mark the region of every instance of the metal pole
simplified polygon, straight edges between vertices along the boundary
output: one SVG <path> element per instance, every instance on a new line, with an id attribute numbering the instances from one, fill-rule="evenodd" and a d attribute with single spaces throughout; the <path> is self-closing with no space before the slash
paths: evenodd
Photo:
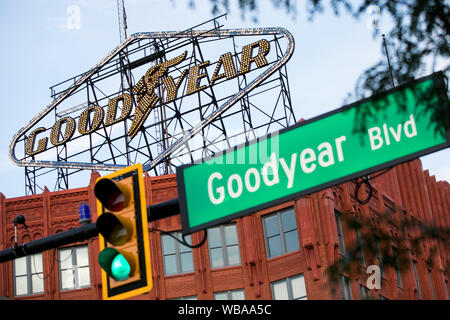
<path id="1" fill-rule="evenodd" d="M 51 249 L 76 242 L 87 240 L 98 235 L 98 231 L 96 227 L 96 223 L 89 223 L 77 228 L 73 229 L 19 245 L 16 239 L 13 247 L 0 251 L 0 263 L 16 259 L 24 256 L 42 252 Z M 180 213 L 178 197 L 164 202 L 149 206 L 147 208 L 148 221 L 153 221 L 175 215 Z"/>
<path id="2" fill-rule="evenodd" d="M 382 34 L 383 43 L 386 54 L 388 65 L 389 70 L 392 84 L 392 87 L 395 87 L 395 84 L 393 76 L 392 68 L 391 66 L 389 54 L 386 42 L 385 35 L 386 34 Z"/>
<path id="3" fill-rule="evenodd" d="M 0 263 L 4 262 L 28 255 L 37 253 L 62 246 L 68 244 L 89 239 L 98 235 L 95 223 L 90 223 L 74 229 L 59 233 L 43 238 L 19 245 L 15 245 L 15 247 L 10 248 L 0 251 Z"/>
<path id="4" fill-rule="evenodd" d="M 153 205 L 147 207 L 148 221 L 153 221 L 175 215 L 180 213 L 179 205 L 179 201 L 178 198 L 177 198 Z"/>

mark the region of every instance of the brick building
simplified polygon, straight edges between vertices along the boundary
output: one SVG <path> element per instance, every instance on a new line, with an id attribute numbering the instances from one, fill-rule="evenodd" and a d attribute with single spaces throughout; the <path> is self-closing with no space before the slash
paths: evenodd
<path id="1" fill-rule="evenodd" d="M 380 290 L 367 290 L 366 285 L 366 267 L 377 263 L 377 253 L 363 251 L 364 261 L 359 266 L 361 274 L 344 273 L 340 275 L 340 290 L 332 291 L 326 272 L 327 268 L 345 252 L 345 248 L 358 240 L 358 235 L 341 222 L 342 215 L 370 216 L 376 225 L 379 214 L 395 205 L 400 206 L 405 214 L 426 224 L 449 228 L 450 224 L 449 204 L 450 190 L 448 182 L 438 181 L 423 170 L 419 159 L 398 166 L 371 181 L 374 191 L 370 201 L 363 205 L 356 201 L 354 195 L 355 184 L 350 182 L 264 210 L 208 230 L 207 242 L 201 248 L 189 249 L 153 228 L 176 234 L 181 230 L 180 216 L 176 215 L 149 224 L 153 281 L 153 291 L 135 298 L 140 299 L 305 299 L 362 299 L 367 296 L 373 299 L 448 299 L 448 271 L 450 252 L 445 243 L 434 240 L 424 240 L 420 245 L 423 252 L 438 248 L 431 265 L 422 253 L 410 250 L 409 257 L 412 263 L 401 272 L 392 267 L 384 268 Z M 97 237 L 87 241 L 0 264 L 0 296 L 18 299 L 101 299 L 101 274 L 97 259 L 99 250 Z M 78 207 L 84 202 L 89 204 L 93 212 L 93 222 L 96 218 L 93 188 L 98 174 L 93 172 L 88 187 L 56 192 L 45 190 L 42 194 L 7 199 L 0 193 L 0 250 L 14 246 L 14 234 L 13 219 L 19 214 L 25 215 L 28 231 L 19 226 L 18 242 L 23 243 L 79 226 Z M 153 204 L 177 197 L 175 174 L 157 177 L 145 176 L 147 204 Z M 193 243 L 200 242 L 204 234 L 201 230 L 190 237 Z M 394 237 L 398 229 L 392 225 L 383 225 Z"/>

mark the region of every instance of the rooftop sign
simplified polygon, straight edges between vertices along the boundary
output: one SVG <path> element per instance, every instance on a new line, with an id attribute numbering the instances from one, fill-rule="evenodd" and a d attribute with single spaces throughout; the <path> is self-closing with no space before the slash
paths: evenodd
<path id="1" fill-rule="evenodd" d="M 299 123 L 286 129 L 232 149 L 200 163 L 178 167 L 177 174 L 183 233 L 190 233 L 326 188 L 415 158 L 448 147 L 450 139 L 446 122 L 449 116 L 448 100 L 442 73 L 437 74 L 406 84 L 384 93 L 335 110 L 310 120 Z"/>
<path id="2" fill-rule="evenodd" d="M 191 30 L 180 32 L 155 32 L 134 34 L 116 48 L 89 71 L 73 79 L 72 83 L 60 93 L 52 103 L 37 115 L 13 137 L 9 150 L 10 159 L 18 166 L 100 170 L 116 170 L 127 166 L 131 162 L 144 162 L 150 159 L 154 165 L 181 147 L 189 140 L 278 70 L 288 61 L 294 50 L 293 36 L 284 28 L 255 28 L 251 29 L 237 29 Z M 150 149 L 160 142 L 144 141 L 153 137 L 158 130 L 166 134 L 164 151 L 158 154 L 152 154 Z M 211 102 L 206 103 L 198 119 L 188 121 L 199 103 L 194 95 L 201 93 L 207 94 Z M 242 36 L 247 42 L 224 50 L 223 42 Z M 159 113 L 163 114 L 166 121 L 156 124 L 164 128 L 151 127 Z M 228 81 L 235 78 L 240 79 L 239 86 L 227 86 Z M 281 53 L 277 40 L 286 39 L 286 45 Z M 57 110 L 69 106 L 72 113 Z M 182 127 L 183 120 L 191 127 L 187 129 Z M 148 136 L 139 135 L 148 129 Z M 191 95 L 192 100 L 180 100 Z M 207 53 L 203 52 L 200 47 L 208 48 Z M 167 109 L 160 112 L 158 108 L 163 106 Z M 134 151 L 136 156 L 129 156 Z M 213 91 L 212 87 L 221 89 Z"/>

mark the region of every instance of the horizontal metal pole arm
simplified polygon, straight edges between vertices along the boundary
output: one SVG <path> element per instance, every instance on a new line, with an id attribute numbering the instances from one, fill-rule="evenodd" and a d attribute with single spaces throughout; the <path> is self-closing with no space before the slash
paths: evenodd
<path id="1" fill-rule="evenodd" d="M 24 256 L 42 252 L 50 249 L 57 248 L 64 245 L 86 240 L 97 236 L 98 232 L 95 223 L 89 223 L 78 228 L 72 229 L 39 239 L 22 244 L 0 251 L 0 263 L 12 260 Z"/>
<path id="2" fill-rule="evenodd" d="M 51 249 L 60 247 L 69 244 L 90 239 L 98 235 L 98 231 L 96 227 L 96 223 L 89 223 L 77 228 L 62 232 L 46 237 L 32 241 L 9 248 L 0 251 L 0 263 L 16 259 L 24 256 L 42 252 Z M 148 221 L 153 221 L 171 216 L 180 213 L 178 197 L 158 204 L 148 206 L 147 209 Z"/>
<path id="3" fill-rule="evenodd" d="M 148 222 L 153 221 L 175 215 L 180 213 L 179 202 L 178 198 L 175 198 L 170 200 L 156 204 L 148 206 L 147 208 Z"/>

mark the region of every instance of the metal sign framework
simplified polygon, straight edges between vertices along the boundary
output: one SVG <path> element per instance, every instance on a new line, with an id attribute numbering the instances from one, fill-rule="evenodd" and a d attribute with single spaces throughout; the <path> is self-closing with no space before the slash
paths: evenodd
<path id="1" fill-rule="evenodd" d="M 56 174 L 55 190 L 69 189 L 69 176 L 87 170 L 114 171 L 135 163 L 143 163 L 145 171 L 152 175 L 172 174 L 178 166 L 211 156 L 240 143 L 254 139 L 261 135 L 287 127 L 296 122 L 290 96 L 286 64 L 295 49 L 292 35 L 284 28 L 223 29 L 219 21 L 221 16 L 181 32 L 157 32 L 133 34 L 89 71 L 69 79 L 50 88 L 53 102 L 36 116 L 14 136 L 9 149 L 10 158 L 16 165 L 25 167 L 25 194 L 35 194 L 42 189 L 38 180 Z M 68 142 L 51 146 L 42 153 L 27 154 L 27 143 L 33 130 L 45 123 L 44 133 L 51 134 L 51 124 L 61 122 L 58 133 L 51 141 L 61 141 L 71 124 L 60 121 L 66 117 L 72 117 L 75 124 L 80 124 L 82 112 L 99 106 L 106 109 L 109 101 L 120 95 L 133 94 L 133 89 L 148 68 L 171 60 L 186 51 L 186 58 L 165 73 L 180 84 L 179 93 L 172 101 L 166 102 L 168 85 L 160 80 L 154 91 L 159 100 L 136 135 L 132 139 L 127 133 L 132 124 L 133 116 L 111 126 L 100 126 L 97 130 L 85 135 L 75 134 Z M 263 38 L 270 47 L 267 64 L 260 68 L 254 65 L 248 72 L 238 74 L 232 79 L 220 79 L 216 83 L 187 96 L 188 89 L 186 71 L 202 65 L 212 68 L 220 68 L 217 58 L 228 50 L 234 65 L 238 67 L 242 61 L 243 46 Z M 199 71 L 199 85 L 211 82 L 211 71 L 207 72 L 206 68 Z M 86 129 L 95 126 L 95 112 L 88 113 Z M 117 114 L 123 111 L 125 105 L 118 105 Z M 137 104 L 133 97 L 131 106 L 136 110 Z M 40 140 L 36 138 L 36 145 L 40 148 Z"/>

